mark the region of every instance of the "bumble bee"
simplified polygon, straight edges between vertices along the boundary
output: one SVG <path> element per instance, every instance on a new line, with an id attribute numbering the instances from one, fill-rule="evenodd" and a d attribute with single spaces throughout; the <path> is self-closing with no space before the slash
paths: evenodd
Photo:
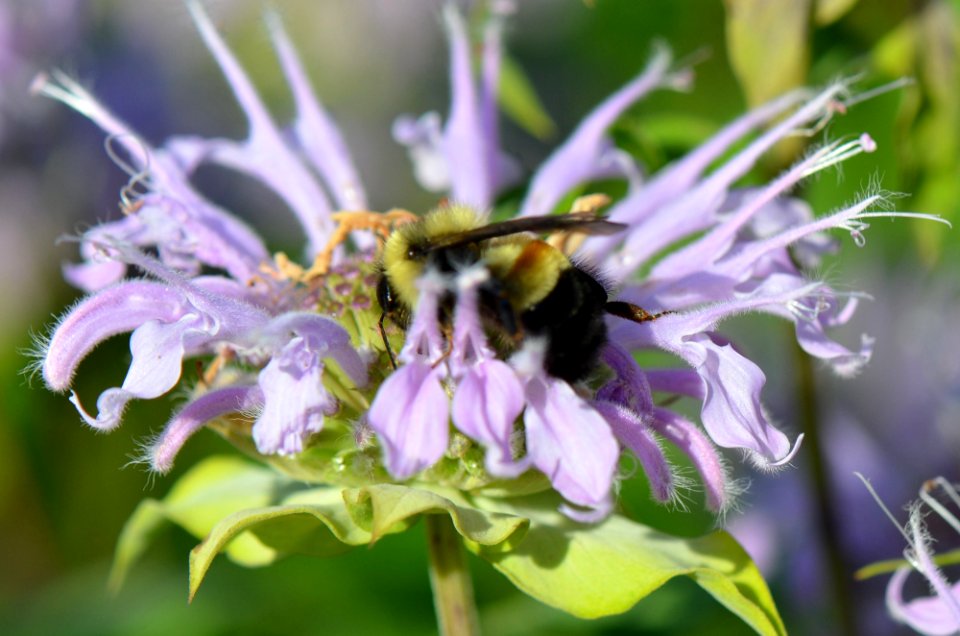
<path id="1" fill-rule="evenodd" d="M 491 274 L 479 289 L 479 312 L 493 344 L 503 355 L 516 348 L 525 336 L 546 337 L 545 369 L 550 375 L 572 382 L 583 379 L 595 366 L 607 335 L 604 317 L 608 313 L 639 322 L 658 317 L 628 303 L 608 301 L 608 290 L 596 276 L 571 260 L 559 249 L 536 235 L 561 231 L 591 234 L 611 234 L 624 230 L 625 225 L 605 220 L 592 211 L 547 216 L 527 217 L 488 224 L 480 213 L 466 206 L 455 205 L 436 209 L 420 219 L 397 227 L 388 237 L 382 251 L 376 295 L 381 308 L 380 331 L 392 361 L 393 357 L 383 329 L 386 318 L 405 329 L 418 299 L 417 280 L 429 267 L 447 275 L 480 262 Z M 455 298 L 450 293 L 441 303 L 438 317 L 442 325 L 450 326 Z"/>

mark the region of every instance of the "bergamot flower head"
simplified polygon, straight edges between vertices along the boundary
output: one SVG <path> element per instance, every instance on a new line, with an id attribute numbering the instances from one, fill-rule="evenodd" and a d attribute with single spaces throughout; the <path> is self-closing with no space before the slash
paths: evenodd
<path id="1" fill-rule="evenodd" d="M 537 228 L 573 189 L 602 178 L 626 179 L 629 192 L 609 206 L 604 221 L 594 216 L 604 197 L 581 197 L 571 211 L 604 229 L 603 235 L 575 232 L 554 243 L 514 230 L 456 244 L 454 232 L 482 228 L 500 193 L 524 177 L 499 142 L 496 105 L 503 23 L 509 4 L 492 3 L 481 37 L 479 73 L 474 73 L 469 29 L 452 3 L 442 10 L 451 54 L 451 105 L 445 121 L 438 113 L 398 118 L 393 133 L 410 151 L 414 174 L 424 187 L 445 197 L 426 217 L 403 211 L 401 201 L 369 202 L 363 181 L 333 120 L 313 94 L 300 60 L 276 16 L 268 18 L 270 34 L 296 105 L 296 119 L 286 131 L 275 123 L 251 82 L 198 4 L 189 3 L 194 20 L 247 118 L 249 133 L 243 141 L 177 136 L 151 147 L 79 84 L 60 72 L 39 81 L 38 89 L 92 119 L 124 154 L 132 179 L 121 195 L 122 217 L 87 231 L 80 239 L 81 262 L 65 268 L 67 279 L 89 294 L 63 316 L 42 347 L 42 375 L 50 390 L 69 392 L 77 365 L 100 341 L 129 331 L 132 360 L 123 385 L 103 391 L 93 412 L 74 393 L 71 398 L 86 423 L 103 431 L 117 427 L 130 400 L 156 398 L 181 385 L 183 360 L 200 357 L 208 365 L 190 397 L 149 447 L 147 460 L 155 471 L 168 472 L 180 447 L 203 426 L 213 427 L 244 450 L 300 480 L 343 487 L 398 484 L 471 496 L 553 489 L 567 518 L 599 522 L 613 511 L 620 455 L 635 455 L 658 502 L 677 501 L 681 480 L 668 458 L 667 445 L 688 457 L 704 489 L 706 506 L 718 513 L 729 507 L 734 490 L 718 448 L 739 448 L 759 468 L 773 470 L 789 462 L 801 444 L 771 424 L 759 401 L 766 375 L 717 329 L 725 319 L 746 312 L 762 312 L 794 323 L 799 346 L 847 377 L 869 360 L 873 342 L 867 335 L 852 349 L 829 338 L 828 329 L 850 321 L 860 295 L 839 293 L 799 269 L 833 246 L 824 233 L 845 229 L 860 246 L 870 218 L 909 215 L 875 209 L 886 201 L 879 192 L 819 217 L 788 193 L 804 178 L 875 147 L 869 135 L 824 144 L 765 186 L 743 189 L 736 184 L 779 139 L 827 125 L 853 90 L 847 81 L 791 92 L 736 119 L 688 155 L 641 183 L 635 160 L 614 145 L 606 132 L 626 109 L 652 91 L 688 87 L 693 74 L 659 47 L 641 74 L 595 108 L 532 176 L 517 215 L 517 228 Z M 190 176 L 206 162 L 234 168 L 276 192 L 302 224 L 308 258 L 302 262 L 269 251 L 254 229 L 192 188 Z M 398 238 L 426 235 L 458 245 L 456 257 L 411 249 L 397 257 L 413 273 L 395 279 L 384 263 Z M 528 260 L 551 263 L 541 295 L 520 307 L 508 289 L 512 273 Z M 661 350 L 679 358 L 686 367 L 643 368 L 632 354 L 644 350 Z M 700 401 L 700 425 L 670 407 L 676 396 Z M 572 277 L 577 298 L 552 294 Z M 567 305 L 590 308 L 574 320 Z M 395 314 L 392 293 L 404 302 Z"/>
<path id="2" fill-rule="evenodd" d="M 794 322 L 801 347 L 848 376 L 869 359 L 873 341 L 867 336 L 852 350 L 830 339 L 826 329 L 849 321 L 858 297 L 841 295 L 798 270 L 788 251 L 796 245 L 815 257 L 825 231 L 844 228 L 860 243 L 869 218 L 902 214 L 870 211 L 884 200 L 878 193 L 819 218 L 786 193 L 804 177 L 875 147 L 869 136 L 824 145 L 766 186 L 744 191 L 733 186 L 763 152 L 780 139 L 833 116 L 851 87 L 840 81 L 818 92 L 798 90 L 747 114 L 611 206 L 607 218 L 623 228 L 611 236 L 589 236 L 562 266 L 595 273 L 611 300 L 647 309 L 646 317 L 630 321 L 609 313 L 583 367 L 566 379 L 550 372 L 549 354 L 580 345 L 569 328 L 551 341 L 532 332 L 508 346 L 490 344 L 490 323 L 521 318 L 489 318 L 491 268 L 480 256 L 448 271 L 429 266 L 411 283 L 419 291 L 408 325 L 378 327 L 376 234 L 410 219 L 401 214 L 350 216 L 369 207 L 363 184 L 335 124 L 312 94 L 303 68 L 277 18 L 269 19 L 271 35 L 298 109 L 291 136 L 276 126 L 239 64 L 198 5 L 189 4 L 202 36 L 223 70 L 250 124 L 245 141 L 174 136 L 158 149 L 149 146 L 78 84 L 60 72 L 42 82 L 39 91 L 65 102 L 97 123 L 129 157 L 135 194 L 124 190 L 125 216 L 87 231 L 81 239 L 82 263 L 66 267 L 67 278 L 90 294 L 63 317 L 43 348 L 43 377 L 51 390 L 68 391 L 78 362 L 104 338 L 130 331 L 133 359 L 123 385 L 101 393 L 95 415 L 71 396 L 86 423 L 103 431 L 117 427 L 130 400 L 157 398 L 179 385 L 184 358 L 214 356 L 203 381 L 149 451 L 152 468 L 166 472 L 180 446 L 202 425 L 215 421 L 252 440 L 260 455 L 294 456 L 335 438 L 320 432 L 368 426 L 377 436 L 364 448 L 340 448 L 342 455 L 381 453 L 387 476 L 376 470 L 349 479 L 434 479 L 474 486 L 534 469 L 587 517 L 601 518 L 610 510 L 619 454 L 624 448 L 638 456 L 660 501 L 675 499 L 675 477 L 660 446 L 671 443 L 690 457 L 705 487 L 707 505 L 718 512 L 728 505 L 730 487 L 716 446 L 741 449 L 764 470 L 788 463 L 800 444 L 770 424 L 759 402 L 765 374 L 716 330 L 725 318 L 748 311 L 766 312 Z M 473 76 L 466 25 L 450 4 L 443 12 L 451 47 L 452 109 L 442 128 L 436 114 L 398 121 L 421 179 L 428 188 L 442 182 L 449 200 L 476 215 L 475 228 L 517 172 L 496 141 L 496 96 L 502 14 L 494 12 L 486 26 L 479 79 Z M 669 53 L 661 49 L 639 76 L 596 108 L 533 176 L 519 218 L 550 214 L 569 190 L 613 171 L 628 177 L 637 169 L 605 134 L 624 109 L 653 90 L 676 87 L 690 70 L 672 68 Z M 271 187 L 300 219 L 314 263 L 297 264 L 281 254 L 272 257 L 254 230 L 192 189 L 189 175 L 205 161 L 230 166 Z M 629 351 L 663 349 L 687 363 L 688 369 L 640 369 Z M 656 405 L 654 394 L 700 399 L 703 431 L 680 414 Z M 706 168 L 744 136 L 779 117 L 779 121 L 712 172 Z M 389 339 L 403 343 L 395 360 L 388 353 Z M 562 325 L 570 316 L 555 315 L 550 326 Z M 125 277 L 131 265 L 145 276 Z"/>

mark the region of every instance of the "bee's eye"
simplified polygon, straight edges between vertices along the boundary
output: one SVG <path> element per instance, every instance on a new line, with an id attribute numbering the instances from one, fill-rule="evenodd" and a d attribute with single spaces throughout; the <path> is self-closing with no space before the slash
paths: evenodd
<path id="1" fill-rule="evenodd" d="M 411 244 L 408 248 L 406 254 L 407 259 L 414 260 L 423 260 L 427 253 L 427 249 L 423 245 L 417 244 Z"/>
<path id="2" fill-rule="evenodd" d="M 390 312 L 396 310 L 397 304 L 395 294 L 390 286 L 386 276 L 381 276 L 377 284 L 377 299 L 383 312 Z"/>

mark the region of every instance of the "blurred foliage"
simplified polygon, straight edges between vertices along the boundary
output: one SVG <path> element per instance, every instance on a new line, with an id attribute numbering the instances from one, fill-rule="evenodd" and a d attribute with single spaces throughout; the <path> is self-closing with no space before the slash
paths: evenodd
<path id="1" fill-rule="evenodd" d="M 110 559 L 124 523 L 144 497 L 163 497 L 183 471 L 209 454 L 230 452 L 230 447 L 211 433 L 200 434 L 185 448 L 171 477 L 154 478 L 127 462 L 168 417 L 175 398 L 132 405 L 122 430 L 105 437 L 85 428 L 64 396 L 51 395 L 19 372 L 27 365 L 28 329 L 42 335 L 51 319 L 77 295 L 60 281 L 56 262 L 73 258 L 73 245 L 51 250 L 55 237 L 113 211 L 123 177 L 104 159 L 99 132 L 64 109 L 53 109 L 46 119 L 0 142 L 0 170 L 27 169 L 39 192 L 32 218 L 21 219 L 32 259 L 7 256 L 5 276 L 24 281 L 0 325 L 0 419 L 0 528 L 4 568 L 0 581 L 0 631 L 4 634 L 424 634 L 435 630 L 420 527 L 331 559 L 291 557 L 264 569 L 247 570 L 225 560 L 211 571 L 203 595 L 187 606 L 187 555 L 195 541 L 182 530 L 161 529 L 116 597 L 106 593 Z M 895 202 L 900 209 L 932 212 L 957 220 L 960 101 L 958 3 L 944 0 L 823 0 L 782 3 L 742 0 L 601 0 L 572 2 L 522 2 L 506 33 L 510 56 L 503 107 L 516 123 L 505 130 L 506 143 L 529 169 L 595 104 L 641 69 L 655 37 L 667 41 L 681 58 L 706 51 L 691 95 L 662 91 L 632 109 L 614 129 L 616 140 L 655 170 L 697 144 L 749 105 L 792 86 L 862 73 L 866 90 L 909 75 L 916 83 L 856 105 L 829 127 L 830 138 L 869 131 L 879 144 L 877 153 L 851 161 L 841 176 L 821 175 L 801 192 L 818 213 L 827 212 L 880 180 L 884 188 L 909 194 Z M 398 112 L 445 106 L 444 50 L 438 20 L 422 19 L 426 3 L 396 2 L 393 27 L 361 33 L 383 4 L 324 2 L 324 19 L 308 18 L 318 5 L 296 1 L 278 5 L 314 73 L 318 91 L 342 118 L 350 140 L 379 125 L 380 137 L 356 153 L 380 202 L 413 207 L 431 200 L 411 187 L 405 158 L 389 141 L 389 119 Z M 102 1 L 84 4 L 87 13 L 75 40 L 57 40 L 63 50 L 39 64 L 59 64 L 81 73 L 118 112 L 153 139 L 175 132 L 242 135 L 242 123 L 179 4 Z M 572 618 L 522 595 L 483 561 L 472 559 L 483 625 L 490 634 L 743 634 L 745 625 L 689 581 L 676 580 L 623 615 L 590 621 Z M 870 249 L 841 254 L 843 266 L 874 259 L 885 272 L 919 262 L 942 270 L 957 267 L 956 235 L 933 224 L 896 222 L 869 231 Z M 249 2 L 225 18 L 224 30 L 279 113 L 290 104 L 259 24 L 259 3 Z M 709 531 L 714 523 L 694 496 L 687 512 L 653 505 L 641 477 L 623 483 L 621 507 L 655 528 L 693 537 Z M 77 390 L 86 401 L 120 381 L 130 358 L 125 339 L 117 338 L 97 350 L 80 368 Z M 215 178 L 211 186 L 225 203 L 247 214 L 258 200 L 233 181 Z M 779 580 L 773 592 L 789 624 L 817 625 L 799 600 L 778 596 Z M 764 180 L 783 167 L 784 155 L 774 154 L 751 179 Z M 427 49 L 416 56 L 377 53 L 379 45 Z M 283 225 L 270 218 L 267 232 L 276 247 L 284 247 Z M 388 34 L 403 28 L 411 39 L 397 43 Z M 421 35 L 410 23 L 419 20 L 428 26 Z M 807 606 L 829 607 L 822 596 Z"/>
<path id="2" fill-rule="evenodd" d="M 893 139 L 898 165 L 891 172 L 904 180 L 898 185 L 883 184 L 911 194 L 911 209 L 939 214 L 951 220 L 957 219 L 957 202 L 960 198 L 960 182 L 957 160 L 960 137 L 960 27 L 956 4 L 947 0 L 926 0 L 920 3 L 897 0 L 882 4 L 850 0 L 820 0 L 811 8 L 806 1 L 776 3 L 759 0 L 727 0 L 727 47 L 732 65 L 749 103 L 753 106 L 791 88 L 821 82 L 836 76 L 863 74 L 859 90 L 904 78 L 914 78 L 916 86 L 898 90 L 900 105 L 894 118 Z M 922 223 L 911 226 L 919 256 L 927 266 L 937 263 L 946 243 L 956 243 L 944 229 Z M 883 132 L 887 125 L 870 129 Z"/>

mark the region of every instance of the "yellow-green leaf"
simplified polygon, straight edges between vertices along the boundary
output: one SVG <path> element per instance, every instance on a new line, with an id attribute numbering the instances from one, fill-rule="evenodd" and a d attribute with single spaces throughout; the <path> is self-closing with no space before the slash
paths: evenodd
<path id="1" fill-rule="evenodd" d="M 238 510 L 266 505 L 277 491 L 278 484 L 287 480 L 273 471 L 237 457 L 229 456 L 216 456 L 201 462 L 181 477 L 163 500 L 147 499 L 140 504 L 125 525 L 118 540 L 109 582 L 111 589 L 118 590 L 122 584 L 128 571 L 142 555 L 155 533 L 168 522 L 179 525 L 198 538 L 202 538 L 224 517 Z M 276 557 L 275 551 L 263 545 L 256 537 L 248 535 L 231 544 L 228 554 L 232 560 L 247 566 L 259 566 L 272 562 Z"/>
<path id="2" fill-rule="evenodd" d="M 190 568 L 189 596 L 192 600 L 215 557 L 234 540 L 247 536 L 246 531 L 255 531 L 258 537 L 263 531 L 265 540 L 281 549 L 283 554 L 298 551 L 321 556 L 328 556 L 341 553 L 353 546 L 369 543 L 370 535 L 350 523 L 343 511 L 341 502 L 335 501 L 325 505 L 309 504 L 294 504 L 242 510 L 228 516 L 216 525 L 204 541 L 190 552 Z"/>
<path id="3" fill-rule="evenodd" d="M 687 575 L 759 634 L 777 636 L 785 634 L 785 629 L 766 584 L 754 564 L 734 539 L 724 532 L 716 532 L 701 538 L 690 539 L 670 536 L 622 517 L 614 515 L 599 525 L 587 526 L 572 522 L 555 511 L 556 501 L 547 496 L 503 503 L 491 501 L 477 502 L 497 510 L 506 510 L 531 519 L 530 530 L 512 551 L 489 550 L 481 546 L 468 544 L 475 553 L 489 561 L 519 588 L 542 602 L 583 618 L 593 618 L 625 612 L 674 577 Z"/>
<path id="4" fill-rule="evenodd" d="M 818 25 L 825 26 L 831 24 L 840 18 L 852 9 L 856 4 L 858 0 L 816 0 L 815 7 L 815 20 Z"/>
<path id="5" fill-rule="evenodd" d="M 444 513 L 449 514 L 457 531 L 468 540 L 485 545 L 497 545 L 526 530 L 528 522 L 525 518 L 477 509 L 468 504 L 457 491 L 439 491 L 443 495 L 424 489 L 397 485 L 383 484 L 364 488 L 344 491 L 344 499 L 354 519 L 366 518 L 370 520 L 368 527 L 374 539 L 392 531 L 420 514 L 429 513 Z"/>
<path id="6" fill-rule="evenodd" d="M 339 554 L 354 546 L 372 543 L 386 534 L 405 530 L 423 514 L 448 514 L 458 532 L 475 545 L 492 545 L 515 542 L 527 528 L 528 520 L 514 515 L 475 509 L 458 492 L 385 484 L 356 489 L 316 488 L 294 492 L 279 504 L 236 511 L 221 519 L 190 555 L 190 599 L 194 596 L 217 554 L 229 550 L 235 542 L 250 537 L 279 555 L 298 553 L 323 556 Z"/>
<path id="7" fill-rule="evenodd" d="M 809 62 L 808 39 L 810 0 L 792 0 L 788 2 L 772 2 L 768 0 L 725 0 L 727 48 L 733 69 L 751 106 L 755 106 L 804 83 Z"/>
<path id="8" fill-rule="evenodd" d="M 534 136 L 541 139 L 547 139 L 553 136 L 555 132 L 555 124 L 547 112 L 521 67 L 508 56 L 504 56 L 501 61 L 500 78 L 498 90 L 498 101 L 501 108 L 507 116 L 522 128 Z"/>

